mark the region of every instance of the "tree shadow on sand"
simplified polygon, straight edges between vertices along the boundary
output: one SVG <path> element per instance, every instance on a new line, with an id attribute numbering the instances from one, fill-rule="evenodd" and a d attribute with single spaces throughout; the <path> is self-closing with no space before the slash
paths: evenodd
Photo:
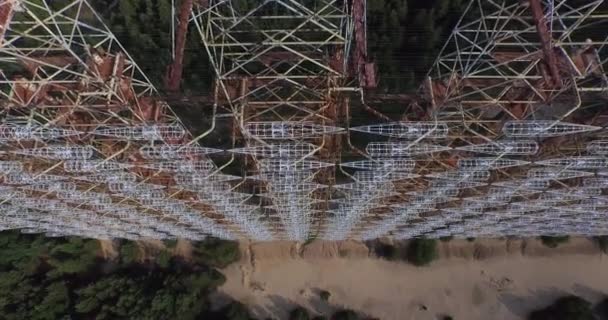
<path id="1" fill-rule="evenodd" d="M 570 293 L 557 288 L 547 288 L 549 289 L 533 290 L 529 290 L 527 295 L 517 295 L 510 293 L 502 293 L 498 298 L 501 303 L 513 314 L 522 318 L 526 318 L 531 311 L 551 304 L 558 298 L 570 294 Z"/>
<path id="2" fill-rule="evenodd" d="M 322 289 L 312 289 L 310 297 L 303 303 L 298 303 L 296 302 L 277 295 L 270 295 L 264 300 L 268 302 L 263 305 L 255 305 L 250 308 L 252 315 L 257 319 L 288 319 L 291 311 L 298 307 L 304 307 L 309 313 L 311 319 L 318 316 L 330 319 L 335 312 L 346 309 L 351 309 L 344 306 L 326 301 L 321 298 Z M 360 319 L 371 319 L 373 318 L 358 310 L 353 310 L 360 315 Z"/>
<path id="3" fill-rule="evenodd" d="M 589 300 L 590 301 L 598 301 L 606 297 L 606 293 L 602 291 L 599 291 L 593 288 L 580 284 L 575 284 L 572 289 L 572 293 L 579 296 L 583 297 Z"/>
<path id="4" fill-rule="evenodd" d="M 277 295 L 269 295 L 267 301 L 269 302 L 263 305 L 258 304 L 250 308 L 253 315 L 258 319 L 288 319 L 289 311 L 295 308 L 296 304 L 288 299 Z"/>

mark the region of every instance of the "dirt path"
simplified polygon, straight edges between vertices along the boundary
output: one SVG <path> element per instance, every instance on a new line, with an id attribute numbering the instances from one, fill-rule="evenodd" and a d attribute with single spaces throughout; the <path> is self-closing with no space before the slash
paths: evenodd
<path id="1" fill-rule="evenodd" d="M 250 306 L 257 318 L 284 319 L 291 308 L 297 304 L 324 315 L 342 307 L 354 309 L 384 320 L 436 320 L 441 315 L 450 315 L 459 320 L 491 319 L 498 320 L 524 319 L 529 311 L 549 303 L 556 297 L 568 293 L 574 293 L 596 302 L 608 291 L 608 260 L 591 241 L 584 239 L 572 239 L 569 243 L 557 249 L 546 248 L 535 240 L 478 240 L 474 242 L 453 240 L 439 245 L 440 259 L 428 267 L 416 268 L 406 263 L 392 262 L 370 257 L 366 247 L 358 242 L 317 242 L 298 249 L 293 242 L 282 242 L 259 244 L 247 244 L 249 250 L 240 262 L 223 270 L 228 280 L 219 293 L 230 296 Z M 328 303 L 320 300 L 319 290 L 329 290 L 331 297 Z"/>
<path id="2" fill-rule="evenodd" d="M 98 240 L 100 245 L 101 252 L 101 256 L 102 256 L 104 260 L 112 260 L 116 259 L 119 255 L 119 253 L 113 240 Z"/>
<path id="3" fill-rule="evenodd" d="M 191 241 L 183 239 L 178 239 L 175 247 L 173 250 L 173 254 L 182 258 L 188 261 L 192 260 L 192 255 L 193 249 Z"/>

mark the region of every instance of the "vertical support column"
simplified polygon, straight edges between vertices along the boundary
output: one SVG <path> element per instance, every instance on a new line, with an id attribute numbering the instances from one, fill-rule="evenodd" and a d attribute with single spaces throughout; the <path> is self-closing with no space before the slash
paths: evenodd
<path id="1" fill-rule="evenodd" d="M 366 15 L 365 0 L 354 0 L 352 4 L 352 8 L 354 21 L 354 28 L 356 44 L 354 58 L 355 67 L 357 68 L 356 72 L 361 72 L 367 56 L 367 53 L 366 22 L 365 19 Z"/>
<path id="2" fill-rule="evenodd" d="M 540 38 L 545 61 L 550 73 L 551 79 L 546 81 L 551 84 L 553 88 L 558 88 L 561 84 L 561 79 L 557 63 L 557 59 L 553 50 L 552 43 L 552 36 L 548 30 L 547 23 L 540 0 L 529 0 L 532 13 L 536 26 L 538 34 Z"/>
<path id="3" fill-rule="evenodd" d="M 184 53 L 187 37 L 189 19 L 193 6 L 193 0 L 183 0 L 179 12 L 179 23 L 175 40 L 175 57 L 173 63 L 168 68 L 165 81 L 166 89 L 170 92 L 176 92 L 180 89 L 180 84 L 183 72 L 183 67 Z"/>
<path id="4" fill-rule="evenodd" d="M 354 51 L 354 74 L 358 76 L 360 85 L 364 88 L 375 88 L 377 84 L 375 64 L 368 62 L 367 27 L 366 15 L 367 13 L 366 0 L 354 0 L 352 3 L 352 14 L 354 21 L 354 34 L 356 45 Z"/>

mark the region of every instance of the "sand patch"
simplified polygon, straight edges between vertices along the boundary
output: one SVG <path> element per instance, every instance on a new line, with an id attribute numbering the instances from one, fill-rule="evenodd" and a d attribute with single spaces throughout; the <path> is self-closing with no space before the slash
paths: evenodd
<path id="1" fill-rule="evenodd" d="M 602 298 L 604 293 L 608 293 L 607 259 L 590 240 L 576 238 L 558 249 L 545 248 L 536 240 L 499 240 L 453 241 L 440 244 L 440 259 L 428 267 L 418 268 L 402 262 L 391 262 L 369 256 L 360 243 L 312 243 L 300 249 L 291 242 L 252 244 L 240 262 L 223 270 L 227 278 L 226 284 L 220 288 L 220 293 L 230 296 L 250 306 L 256 318 L 285 319 L 292 306 L 301 305 L 318 314 L 327 315 L 340 308 L 347 307 L 384 320 L 435 320 L 441 315 L 450 315 L 457 319 L 497 319 L 514 320 L 524 319 L 528 312 L 549 303 L 557 297 L 566 293 L 578 294 L 594 302 Z M 322 301 L 319 296 L 321 289 L 331 292 L 329 302 Z"/>
<path id="2" fill-rule="evenodd" d="M 118 252 L 114 241 L 112 240 L 98 240 L 100 245 L 101 255 L 102 256 L 104 260 L 114 260 L 118 258 L 119 256 L 119 252 Z"/>

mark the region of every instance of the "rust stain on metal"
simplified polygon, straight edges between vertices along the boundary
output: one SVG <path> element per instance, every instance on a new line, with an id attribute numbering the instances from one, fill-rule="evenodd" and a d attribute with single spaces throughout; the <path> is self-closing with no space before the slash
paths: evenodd
<path id="1" fill-rule="evenodd" d="M 175 50 L 175 60 L 168 68 L 165 80 L 166 89 L 170 92 L 175 92 L 179 91 L 181 81 L 183 73 L 184 52 L 187 38 L 189 17 L 192 11 L 193 5 L 193 0 L 183 0 L 180 8 L 178 21 L 179 21 L 176 37 Z"/>

